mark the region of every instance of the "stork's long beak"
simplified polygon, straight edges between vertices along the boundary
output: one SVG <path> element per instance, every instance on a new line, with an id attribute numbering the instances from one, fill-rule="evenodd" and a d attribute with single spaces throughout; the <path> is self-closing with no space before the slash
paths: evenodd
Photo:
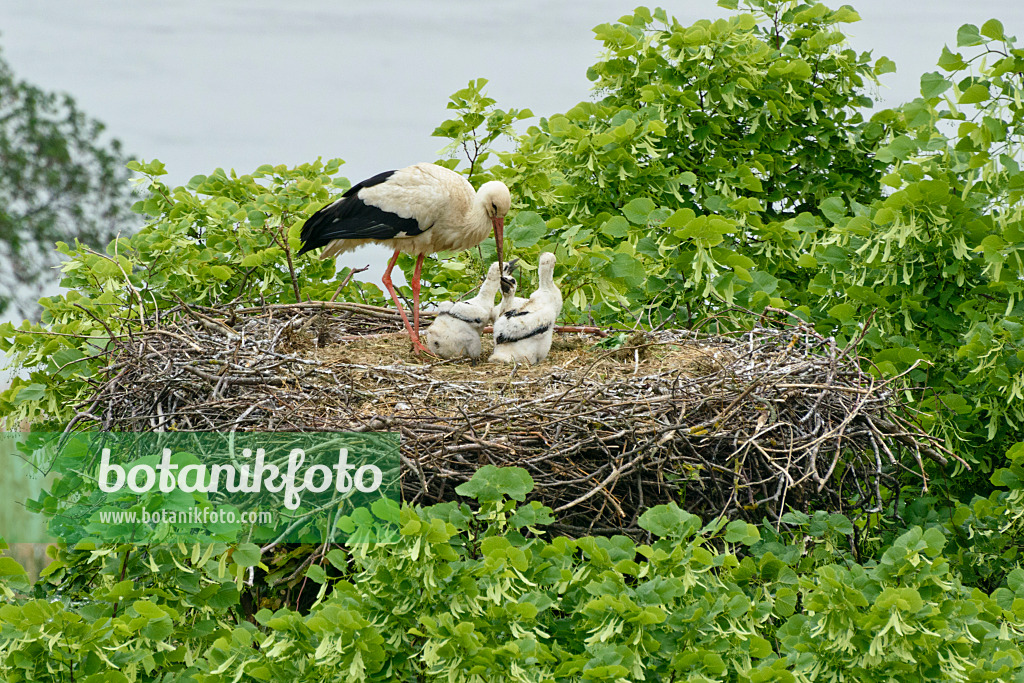
<path id="1" fill-rule="evenodd" d="M 495 241 L 499 267 L 499 272 L 503 270 L 503 240 L 504 216 L 493 216 L 492 221 L 494 229 Z"/>

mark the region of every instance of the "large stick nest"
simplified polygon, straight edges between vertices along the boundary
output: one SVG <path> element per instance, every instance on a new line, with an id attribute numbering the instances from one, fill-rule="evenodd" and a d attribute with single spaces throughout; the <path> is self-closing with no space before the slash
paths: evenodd
<path id="1" fill-rule="evenodd" d="M 532 496 L 555 509 L 563 533 L 637 532 L 637 518 L 647 507 L 673 500 L 697 514 L 777 520 L 788 507 L 870 512 L 890 509 L 899 471 L 912 472 L 927 487 L 923 456 L 945 465 L 945 449 L 903 417 L 895 385 L 863 372 L 858 358 L 801 324 L 778 323 L 732 334 L 708 335 L 681 330 L 633 334 L 621 349 L 605 350 L 584 334 L 557 334 L 549 358 L 536 367 L 416 359 L 394 311 L 340 302 L 271 306 L 232 310 L 202 309 L 181 305 L 129 335 L 116 336 L 112 360 L 76 419 L 74 427 L 125 430 L 400 431 L 404 498 L 426 504 L 456 497 L 454 489 L 485 463 L 526 468 L 536 483 Z"/>

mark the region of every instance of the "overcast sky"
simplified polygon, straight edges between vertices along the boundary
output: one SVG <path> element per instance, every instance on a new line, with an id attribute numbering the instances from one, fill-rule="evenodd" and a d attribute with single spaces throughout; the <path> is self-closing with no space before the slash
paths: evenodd
<path id="1" fill-rule="evenodd" d="M 105 122 L 129 152 L 147 160 L 157 158 L 167 164 L 169 182 L 177 185 L 217 167 L 247 172 L 265 163 L 299 164 L 319 157 L 346 159 L 342 172 L 354 182 L 383 170 L 435 158 L 444 141 L 429 134 L 446 116 L 447 97 L 475 77 L 489 78 L 489 93 L 503 107 L 530 107 L 538 116 L 563 111 L 590 95 L 585 71 L 602 50 L 590 29 L 598 23 L 615 20 L 637 4 L 628 0 L 359 0 L 168 0 L 158 3 L 125 0 L 0 0 L 0 50 L 19 76 L 49 90 L 69 91 L 87 113 Z M 845 27 L 855 48 L 894 59 L 899 71 L 886 77 L 882 97 L 891 106 L 916 96 L 920 73 L 931 71 L 944 43 L 954 45 L 957 27 L 968 21 L 979 25 L 993 16 L 1002 20 L 1009 34 L 1024 35 L 1024 3 L 1019 0 L 932 0 L 922 3 L 893 0 L 866 0 L 852 3 L 864 20 Z M 691 0 L 663 5 L 683 23 L 726 15 L 712 0 Z M 363 250 L 345 256 L 349 265 L 374 264 L 373 279 L 379 278 L 384 256 Z"/>
<path id="2" fill-rule="evenodd" d="M 345 158 L 345 173 L 354 181 L 383 170 L 434 158 L 443 141 L 428 135 L 445 116 L 448 95 L 476 76 L 490 79 L 489 93 L 504 107 L 528 107 L 541 116 L 565 110 L 590 94 L 585 72 L 601 51 L 591 27 L 632 10 L 636 2 L 619 0 L 381 0 L 374 2 L 347 0 L 167 0 L 158 4 L 131 0 L 0 0 L 0 47 L 17 74 L 45 88 L 71 92 L 87 112 L 105 122 L 133 154 L 166 162 L 171 183 L 179 183 L 219 166 L 245 172 L 265 163 L 300 163 L 320 156 Z M 884 0 L 853 2 L 864 20 L 846 27 L 855 48 L 894 58 L 900 71 L 887 77 L 882 96 L 892 105 L 915 95 L 920 74 L 932 69 L 944 42 L 954 44 L 958 25 L 1000 17 L 1010 34 L 1024 34 L 1024 3 L 1017 0 L 933 0 L 921 3 Z M 666 9 L 685 23 L 727 14 L 711 0 L 666 3 Z"/>

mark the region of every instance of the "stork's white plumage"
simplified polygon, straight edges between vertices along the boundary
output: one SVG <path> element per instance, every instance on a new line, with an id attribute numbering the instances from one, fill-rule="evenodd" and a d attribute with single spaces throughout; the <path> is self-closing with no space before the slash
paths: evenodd
<path id="1" fill-rule="evenodd" d="M 508 285 L 502 282 L 502 303 L 493 327 L 495 347 L 489 361 L 494 362 L 521 362 L 536 364 L 542 361 L 550 351 L 555 323 L 562 307 L 562 297 L 553 280 L 553 273 L 556 260 L 554 254 L 546 252 L 540 255 L 538 268 L 539 286 L 525 303 L 517 304 L 521 299 L 515 296 L 516 282 L 511 279 Z"/>
<path id="2" fill-rule="evenodd" d="M 419 299 L 421 270 L 425 254 L 468 249 L 479 244 L 493 231 L 496 240 L 498 263 L 502 262 L 502 247 L 504 219 L 512 203 L 508 187 L 498 181 L 487 182 L 475 191 L 469 182 L 460 174 L 435 164 L 421 163 L 395 171 L 384 172 L 353 186 L 341 198 L 311 215 L 302 228 L 300 255 L 318 247 L 325 247 L 320 258 L 330 258 L 372 242 L 384 244 L 395 250 L 383 277 L 383 282 L 402 318 L 417 354 L 426 348 L 419 341 Z M 412 326 L 397 298 L 390 275 L 400 253 L 404 252 L 417 257 L 412 283 L 413 297 L 413 322 Z"/>
<path id="3" fill-rule="evenodd" d="M 504 268 L 504 274 L 500 288 L 502 292 L 502 298 L 498 305 L 494 305 L 491 317 L 493 322 L 504 312 L 511 309 L 518 309 L 527 303 L 528 299 L 516 296 L 515 293 L 517 285 L 514 275 L 514 270 L 520 258 L 515 258 L 505 263 Z"/>
<path id="4" fill-rule="evenodd" d="M 481 356 L 481 345 L 480 334 L 485 326 L 492 322 L 495 310 L 494 299 L 500 285 L 501 267 L 496 261 L 490 267 L 477 295 L 470 299 L 453 303 L 447 302 L 440 303 L 437 317 L 424 333 L 429 350 L 442 358 L 451 359 L 466 356 L 475 361 Z"/>

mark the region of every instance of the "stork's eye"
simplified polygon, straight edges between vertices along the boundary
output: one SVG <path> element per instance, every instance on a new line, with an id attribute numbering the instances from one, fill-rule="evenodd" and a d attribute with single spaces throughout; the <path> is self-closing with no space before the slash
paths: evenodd
<path id="1" fill-rule="evenodd" d="M 495 215 L 497 212 L 497 208 L 496 203 L 492 202 L 492 210 L 494 213 Z"/>

